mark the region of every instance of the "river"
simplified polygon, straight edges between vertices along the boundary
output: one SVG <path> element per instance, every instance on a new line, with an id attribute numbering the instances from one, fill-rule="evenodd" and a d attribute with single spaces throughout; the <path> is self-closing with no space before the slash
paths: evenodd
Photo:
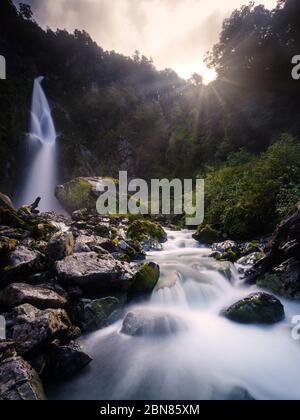
<path id="1" fill-rule="evenodd" d="M 93 358 L 91 365 L 79 375 L 70 381 L 55 387 L 55 391 L 50 393 L 50 398 L 74 400 L 160 399 L 183 400 L 246 399 L 253 398 L 259 400 L 300 399 L 300 342 L 292 339 L 292 317 L 300 313 L 300 304 L 281 300 L 285 307 L 286 317 L 285 321 L 270 327 L 236 324 L 223 318 L 219 314 L 222 309 L 257 290 L 255 287 L 243 286 L 233 265 L 226 262 L 218 262 L 209 257 L 211 250 L 200 246 L 193 238 L 190 231 L 170 232 L 163 251 L 149 253 L 147 259 L 159 263 L 161 270 L 161 276 L 157 287 L 148 303 L 138 306 L 143 311 L 151 310 L 170 315 L 182 321 L 186 328 L 178 333 L 164 336 L 130 337 L 121 333 L 122 321 L 88 336 L 82 340 L 86 350 Z"/>

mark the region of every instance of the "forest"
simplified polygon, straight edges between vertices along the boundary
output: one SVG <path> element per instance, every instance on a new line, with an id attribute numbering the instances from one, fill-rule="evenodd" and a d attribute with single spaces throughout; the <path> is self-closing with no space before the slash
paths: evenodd
<path id="1" fill-rule="evenodd" d="M 224 21 L 219 41 L 207 55 L 205 63 L 217 71 L 217 80 L 205 86 L 200 75 L 195 74 L 189 81 L 182 80 L 172 69 L 158 71 L 151 60 L 137 51 L 132 58 L 123 56 L 114 51 L 105 51 L 92 40 L 88 33 L 77 30 L 72 34 L 64 30 L 43 30 L 36 22 L 29 6 L 21 3 L 18 8 L 9 0 L 2 0 L 0 6 L 0 52 L 7 60 L 7 80 L 1 84 L 0 101 L 3 110 L 0 116 L 0 186 L 2 191 L 15 195 L 26 164 L 25 137 L 31 98 L 32 80 L 38 75 L 44 75 L 46 88 L 59 134 L 59 159 L 60 181 L 65 182 L 77 176 L 118 176 L 118 170 L 127 170 L 130 177 L 155 178 L 170 178 L 201 177 L 206 179 L 206 221 L 224 231 L 231 237 L 244 237 L 271 232 L 281 218 L 292 209 L 300 194 L 300 125 L 298 114 L 300 95 L 300 83 L 292 77 L 292 58 L 299 53 L 300 34 L 299 30 L 300 6 L 297 0 L 280 1 L 273 11 L 251 2 L 235 11 Z"/>

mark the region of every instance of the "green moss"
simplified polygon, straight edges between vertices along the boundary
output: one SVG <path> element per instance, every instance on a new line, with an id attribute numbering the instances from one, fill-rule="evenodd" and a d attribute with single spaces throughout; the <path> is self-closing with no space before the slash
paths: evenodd
<path id="1" fill-rule="evenodd" d="M 86 179 L 82 178 L 76 178 L 68 183 L 62 188 L 57 190 L 57 197 L 60 202 L 67 211 L 72 212 L 84 208 L 89 208 L 87 209 L 95 208 L 96 202 L 96 198 L 91 196 L 92 187 L 90 183 Z"/>
<path id="2" fill-rule="evenodd" d="M 160 242 L 165 242 L 167 238 L 166 232 L 164 230 L 161 225 L 145 220 L 136 220 L 129 226 L 127 234 L 129 239 L 136 241 L 142 241 L 150 239 L 157 240 Z"/>
<path id="3" fill-rule="evenodd" d="M 218 231 L 214 229 L 209 225 L 205 225 L 207 226 L 200 225 L 197 230 L 195 234 L 193 236 L 194 239 L 204 244 L 211 245 L 215 243 L 219 242 L 223 239 L 221 233 Z"/>
<path id="4" fill-rule="evenodd" d="M 160 270 L 158 265 L 150 262 L 143 264 L 135 276 L 133 284 L 131 289 L 131 293 L 136 294 L 144 294 L 151 293 L 156 285 L 159 279 L 160 275 Z"/>

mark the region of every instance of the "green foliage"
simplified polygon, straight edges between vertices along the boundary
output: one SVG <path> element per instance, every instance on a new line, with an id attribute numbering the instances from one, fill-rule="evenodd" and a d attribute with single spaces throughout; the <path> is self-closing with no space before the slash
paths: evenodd
<path id="1" fill-rule="evenodd" d="M 209 170 L 206 177 L 206 222 L 218 227 L 230 237 L 234 239 L 248 239 L 262 233 L 268 233 L 273 230 L 277 222 L 291 210 L 299 198 L 300 194 L 300 144 L 291 137 L 284 135 L 278 141 L 271 145 L 266 152 L 257 157 L 251 156 L 239 158 L 240 154 L 231 157 L 228 162 L 219 168 Z"/>

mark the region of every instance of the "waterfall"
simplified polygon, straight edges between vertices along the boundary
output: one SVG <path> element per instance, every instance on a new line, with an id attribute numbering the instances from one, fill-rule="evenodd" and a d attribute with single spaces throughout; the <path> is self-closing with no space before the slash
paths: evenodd
<path id="1" fill-rule="evenodd" d="M 57 136 L 48 101 L 42 87 L 43 77 L 37 77 L 34 82 L 30 122 L 30 132 L 27 137 L 29 156 L 29 167 L 28 172 L 25 177 L 25 183 L 19 199 L 17 200 L 19 205 L 30 204 L 34 202 L 37 197 L 41 197 L 41 203 L 39 207 L 40 211 L 61 211 L 59 204 L 55 197 L 54 193 L 57 182 L 56 147 Z"/>

